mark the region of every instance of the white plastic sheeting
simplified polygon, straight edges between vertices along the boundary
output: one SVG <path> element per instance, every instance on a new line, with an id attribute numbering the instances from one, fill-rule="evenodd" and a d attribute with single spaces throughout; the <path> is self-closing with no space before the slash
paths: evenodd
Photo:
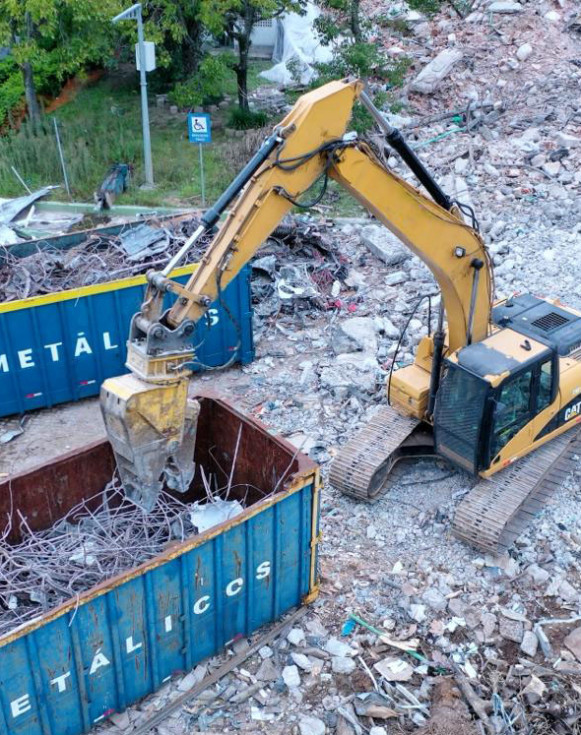
<path id="1" fill-rule="evenodd" d="M 317 62 L 329 62 L 332 56 L 331 47 L 322 45 L 317 33 L 313 26 L 314 22 L 321 12 L 313 3 L 309 2 L 306 7 L 306 15 L 301 15 L 294 13 L 287 14 L 281 19 L 282 29 L 282 49 L 280 53 L 281 61 L 270 69 L 263 72 L 259 76 L 280 85 L 289 85 L 297 81 L 303 84 L 308 84 L 315 75 L 313 64 Z M 291 73 L 291 68 L 298 72 L 298 78 Z"/>

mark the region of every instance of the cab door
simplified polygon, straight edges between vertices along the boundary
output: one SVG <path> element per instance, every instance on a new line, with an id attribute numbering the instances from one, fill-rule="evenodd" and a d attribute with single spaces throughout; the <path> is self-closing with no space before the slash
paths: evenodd
<path id="1" fill-rule="evenodd" d="M 518 441 L 510 453 L 512 457 L 532 442 L 532 426 L 531 422 L 536 412 L 535 381 L 535 369 L 539 366 L 532 366 L 510 377 L 499 387 L 496 397 L 492 418 L 489 455 L 493 464 L 500 460 L 499 454 L 509 442 L 519 434 Z"/>
<path id="2" fill-rule="evenodd" d="M 539 361 L 513 376 L 509 377 L 499 388 L 495 400 L 492 421 L 489 454 L 492 464 L 499 461 L 499 453 L 513 438 L 518 437 L 510 449 L 510 458 L 531 446 L 538 431 L 537 423 L 534 419 L 549 408 L 555 399 L 557 386 L 557 377 L 555 356 L 545 354 Z"/>

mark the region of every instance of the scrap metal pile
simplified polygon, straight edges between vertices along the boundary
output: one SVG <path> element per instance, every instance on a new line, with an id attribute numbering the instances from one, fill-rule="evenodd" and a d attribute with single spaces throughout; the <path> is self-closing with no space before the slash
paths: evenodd
<path id="1" fill-rule="evenodd" d="M 232 471 L 226 485 L 219 487 L 216 475 L 207 474 L 199 465 L 197 469 L 206 494 L 205 499 L 191 503 L 185 503 L 166 493 L 160 494 L 153 509 L 147 512 L 127 499 L 118 478 L 114 478 L 101 493 L 78 504 L 53 526 L 43 531 L 33 531 L 24 516 L 17 511 L 21 540 L 15 544 L 8 542 L 13 527 L 10 521 L 0 537 L 0 636 L 52 609 L 116 575 L 133 569 L 165 551 L 173 544 L 179 543 L 239 515 L 247 505 L 249 493 L 267 495 L 256 488 L 234 483 Z"/>
<path id="2" fill-rule="evenodd" d="M 314 307 L 323 310 L 339 307 L 342 303 L 340 296 L 348 271 L 346 258 L 339 253 L 335 239 L 330 237 L 329 228 L 323 223 L 300 217 L 288 217 L 276 229 L 261 249 L 258 256 L 252 263 L 253 273 L 252 287 L 255 311 L 259 317 L 269 317 L 289 308 L 310 309 Z"/>
<path id="3" fill-rule="evenodd" d="M 117 236 L 100 233 L 96 230 L 88 231 L 85 241 L 73 248 L 64 250 L 56 249 L 41 250 L 25 258 L 15 257 L 7 247 L 0 247 L 0 301 L 9 301 L 91 285 L 142 274 L 151 268 L 160 268 L 175 254 L 199 224 L 197 218 L 181 216 L 164 223 L 156 222 L 145 223 L 121 231 Z M 211 234 L 201 238 L 185 257 L 182 265 L 198 261 L 212 239 Z"/>
<path id="4" fill-rule="evenodd" d="M 16 257 L 8 247 L 0 246 L 0 301 L 12 301 L 139 275 L 150 269 L 163 267 L 178 250 L 200 223 L 196 218 L 182 215 L 163 222 L 151 221 L 126 229 L 115 235 L 102 233 L 97 230 L 88 231 L 85 240 L 79 245 L 69 249 L 43 249 L 26 257 Z M 261 249 L 253 264 L 253 294 L 258 316 L 270 316 L 287 307 L 328 309 L 343 305 L 340 295 L 347 272 L 346 259 L 339 255 L 326 225 L 303 218 L 287 218 L 274 232 Z M 212 239 L 212 233 L 201 237 L 186 255 L 181 266 L 199 261 Z"/>

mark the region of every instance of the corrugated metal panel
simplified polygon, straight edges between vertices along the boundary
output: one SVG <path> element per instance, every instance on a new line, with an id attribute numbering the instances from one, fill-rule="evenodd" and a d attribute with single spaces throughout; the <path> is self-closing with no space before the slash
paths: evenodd
<path id="1" fill-rule="evenodd" d="M 132 316 L 140 307 L 145 290 L 145 277 L 141 276 L 69 291 L 0 304 L 0 416 L 31 410 L 98 394 L 101 384 L 106 378 L 125 373 L 126 341 Z M 236 359 L 245 364 L 253 360 L 252 319 L 249 282 L 250 270 L 248 266 L 225 288 L 224 300 L 237 322 L 233 323 L 225 308 L 220 303 L 214 303 L 199 326 L 193 343 L 198 346 L 196 357 L 201 364 L 209 366 L 220 365 L 230 360 L 240 338 Z M 183 284 L 196 266 L 188 266 L 177 271 L 177 281 Z M 175 297 L 169 294 L 165 297 L 167 308 Z"/>
<path id="2" fill-rule="evenodd" d="M 0 640 L 0 733 L 8 735 L 77 735 L 159 687 L 177 671 L 188 670 L 241 634 L 247 635 L 316 592 L 316 561 L 319 514 L 318 468 L 304 456 L 296 457 L 292 447 L 221 402 L 205 398 L 203 404 L 209 431 L 214 413 L 233 430 L 226 432 L 229 441 L 236 436 L 242 420 L 249 443 L 239 471 L 247 477 L 267 476 L 272 468 L 256 467 L 256 454 L 249 448 L 268 444 L 279 468 L 291 458 L 294 472 L 285 490 L 248 508 L 242 515 L 101 586 Z M 103 443 L 87 448 L 84 463 L 92 464 L 102 460 Z M 13 478 L 15 486 L 27 484 L 29 477 Z M 72 474 L 67 458 L 63 459 L 62 472 Z M 92 486 L 85 489 L 87 497 L 96 490 Z"/>

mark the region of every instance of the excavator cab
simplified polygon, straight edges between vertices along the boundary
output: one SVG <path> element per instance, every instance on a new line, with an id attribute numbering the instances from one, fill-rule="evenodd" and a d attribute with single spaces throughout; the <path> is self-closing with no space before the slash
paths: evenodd
<path id="1" fill-rule="evenodd" d="M 434 427 L 436 451 L 473 474 L 483 473 L 501 461 L 505 447 L 518 436 L 519 443 L 529 444 L 535 439 L 532 435 L 533 420 L 555 401 L 558 385 L 558 372 L 556 368 L 556 352 L 538 343 L 534 355 L 520 364 L 508 366 L 512 359 L 507 357 L 501 373 L 489 374 L 490 363 L 478 360 L 485 355 L 482 348 L 489 349 L 486 340 L 476 345 L 468 346 L 459 352 L 459 360 L 447 359 L 436 404 Z M 534 348 L 528 339 L 531 353 Z"/>

